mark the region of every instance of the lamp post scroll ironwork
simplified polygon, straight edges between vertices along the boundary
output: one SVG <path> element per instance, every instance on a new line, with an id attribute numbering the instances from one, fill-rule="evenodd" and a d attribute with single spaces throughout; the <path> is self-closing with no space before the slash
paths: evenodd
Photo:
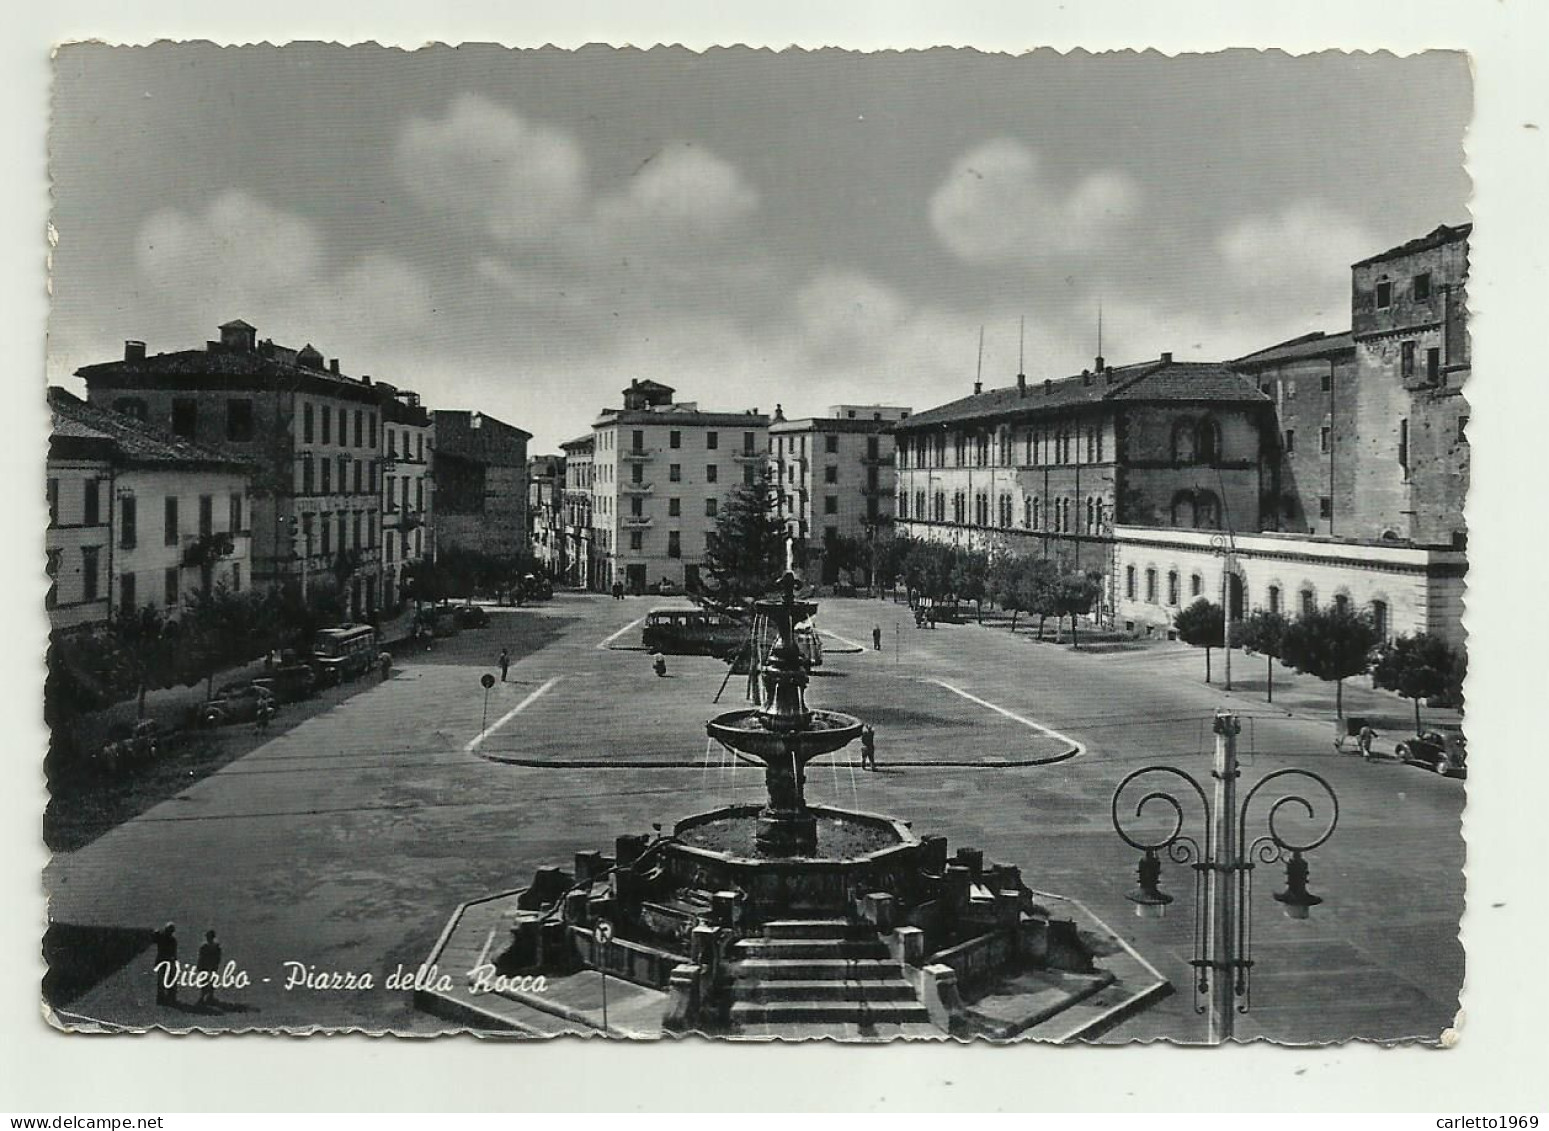
<path id="1" fill-rule="evenodd" d="M 1251 1002 L 1253 873 L 1257 865 L 1285 864 L 1286 888 L 1272 895 L 1290 919 L 1303 920 L 1322 899 L 1308 890 L 1309 867 L 1304 855 L 1325 843 L 1338 825 L 1339 799 L 1322 775 L 1296 768 L 1277 769 L 1258 780 L 1238 804 L 1235 738 L 1241 726 L 1235 716 L 1222 712 L 1215 716 L 1216 749 L 1212 798 L 1197 778 L 1173 766 L 1149 765 L 1127 775 L 1115 790 L 1111 805 L 1113 826 L 1123 841 L 1143 853 L 1137 869 L 1138 887 L 1127 896 L 1142 917 L 1161 917 L 1175 898 L 1161 889 L 1162 855 L 1194 872 L 1192 969 L 1195 1012 L 1209 1015 L 1209 1042 L 1218 1043 L 1231 1039 L 1235 1014 L 1247 1012 Z M 1249 842 L 1249 823 L 1255 800 L 1272 783 L 1283 789 L 1314 787 L 1327 799 L 1326 809 L 1315 805 L 1303 792 L 1283 791 L 1261 816 L 1263 832 Z M 1147 811 L 1159 808 L 1170 817 L 1160 833 L 1148 835 L 1138 826 Z M 1313 835 L 1298 835 L 1281 821 L 1289 809 L 1316 826 Z M 1196 816 L 1203 831 L 1202 841 L 1186 831 Z M 1175 793 L 1164 787 L 1168 778 L 1188 786 Z"/>

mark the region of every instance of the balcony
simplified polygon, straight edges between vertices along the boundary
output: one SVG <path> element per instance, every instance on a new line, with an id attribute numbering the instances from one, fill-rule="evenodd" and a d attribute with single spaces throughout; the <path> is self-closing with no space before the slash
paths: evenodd
<path id="1" fill-rule="evenodd" d="M 657 453 L 652 449 L 630 449 L 619 452 L 619 456 L 620 460 L 631 462 L 642 462 L 651 459 Z"/>
<path id="2" fill-rule="evenodd" d="M 769 455 L 766 451 L 754 450 L 745 450 L 732 453 L 733 460 L 740 463 L 759 462 L 763 462 L 769 459 Z"/>
<path id="3" fill-rule="evenodd" d="M 896 458 L 894 454 L 880 454 L 873 456 L 864 456 L 860 461 L 863 466 L 890 467 L 895 466 Z"/>
<path id="4" fill-rule="evenodd" d="M 619 521 L 621 528 L 628 529 L 644 529 L 652 525 L 652 516 L 644 515 L 627 515 L 621 517 Z"/>
<path id="5" fill-rule="evenodd" d="M 645 482 L 639 483 L 628 482 L 620 485 L 619 490 L 621 495 L 644 496 L 653 492 L 654 484 Z"/>
<path id="6" fill-rule="evenodd" d="M 864 485 L 859 488 L 861 495 L 868 497 L 876 497 L 891 496 L 895 494 L 895 489 L 891 487 L 886 487 L 879 485 L 868 486 Z"/>

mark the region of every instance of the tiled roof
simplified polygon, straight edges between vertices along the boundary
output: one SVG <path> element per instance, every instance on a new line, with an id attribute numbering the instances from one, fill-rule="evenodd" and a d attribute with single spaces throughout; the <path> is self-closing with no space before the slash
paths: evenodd
<path id="1" fill-rule="evenodd" d="M 1178 362 L 1159 360 L 1049 381 L 1027 381 L 1025 395 L 1015 386 L 989 390 L 917 413 L 893 425 L 895 432 L 906 432 L 935 425 L 1023 414 L 1035 414 L 1106 401 L 1210 401 L 1260 403 L 1268 400 L 1253 384 L 1221 363 Z"/>
<path id="2" fill-rule="evenodd" d="M 158 430 L 127 416 L 97 408 L 81 401 L 62 388 L 50 387 L 48 397 L 53 419 L 53 435 L 80 438 L 97 438 L 111 441 L 118 457 L 137 465 L 223 466 L 248 471 L 254 466 L 250 461 Z"/>
<path id="3" fill-rule="evenodd" d="M 1323 357 L 1353 351 L 1353 337 L 1349 330 L 1331 334 L 1316 332 L 1286 341 L 1245 356 L 1231 363 L 1235 367 L 1249 368 L 1308 358 Z"/>
<path id="4" fill-rule="evenodd" d="M 1468 237 L 1472 229 L 1471 222 L 1456 226 L 1440 225 L 1430 233 L 1354 263 L 1351 267 L 1359 267 L 1394 258 L 1399 258 L 1435 248 Z"/>

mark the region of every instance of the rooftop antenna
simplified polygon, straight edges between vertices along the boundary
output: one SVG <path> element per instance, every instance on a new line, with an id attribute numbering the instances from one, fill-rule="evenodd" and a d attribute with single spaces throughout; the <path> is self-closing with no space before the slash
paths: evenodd
<path id="1" fill-rule="evenodd" d="M 1019 320 L 1019 375 L 1025 374 L 1025 316 L 1021 316 Z"/>
<path id="2" fill-rule="evenodd" d="M 974 384 L 974 393 L 979 394 L 982 390 L 982 368 L 984 329 L 981 324 L 979 336 L 978 359 L 976 373 L 976 380 Z"/>
<path id="3" fill-rule="evenodd" d="M 1097 352 L 1095 369 L 1100 372 L 1104 369 L 1103 343 L 1102 342 L 1103 319 L 1102 301 L 1099 297 L 1097 316 Z"/>

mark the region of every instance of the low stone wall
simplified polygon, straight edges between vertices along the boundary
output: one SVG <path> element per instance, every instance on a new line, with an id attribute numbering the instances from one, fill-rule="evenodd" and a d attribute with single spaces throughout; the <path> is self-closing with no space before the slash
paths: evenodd
<path id="1" fill-rule="evenodd" d="M 688 956 L 671 953 L 617 937 L 605 946 L 597 942 L 590 928 L 570 926 L 573 944 L 586 965 L 595 969 L 607 968 L 607 973 L 650 988 L 665 990 L 669 985 L 673 968 L 688 963 Z"/>
<path id="2" fill-rule="evenodd" d="M 986 979 L 998 971 L 1002 972 L 1019 958 L 1018 940 L 1013 929 L 1003 928 L 977 937 L 930 955 L 926 963 L 949 966 L 957 972 L 959 985 L 967 987 Z"/>

